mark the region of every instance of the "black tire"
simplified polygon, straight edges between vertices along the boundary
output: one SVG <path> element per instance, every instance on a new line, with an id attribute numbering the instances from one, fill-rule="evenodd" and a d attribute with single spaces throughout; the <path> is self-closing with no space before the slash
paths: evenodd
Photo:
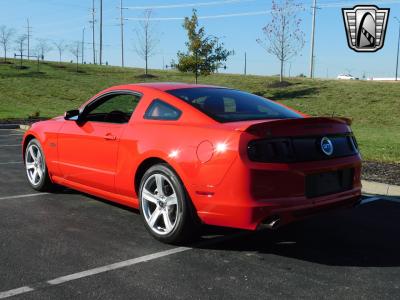
<path id="1" fill-rule="evenodd" d="M 25 158 L 24 163 L 26 172 L 27 180 L 31 187 L 36 190 L 41 192 L 50 191 L 54 186 L 49 176 L 45 157 L 44 152 L 39 141 L 36 139 L 31 139 L 25 149 Z M 41 156 L 41 160 L 36 164 L 40 164 L 43 173 L 39 180 L 35 183 L 30 179 L 29 174 L 32 170 L 27 170 L 27 163 L 30 162 L 31 154 L 30 156 L 29 152 L 32 147 L 35 151 L 39 151 Z"/>
<path id="2" fill-rule="evenodd" d="M 168 164 L 158 164 L 149 168 L 142 177 L 139 192 L 140 213 L 146 228 L 153 237 L 162 242 L 172 244 L 183 244 L 198 238 L 199 230 L 201 225 L 192 203 L 179 177 Z M 150 226 L 146 217 L 146 213 L 145 209 L 147 210 L 145 202 L 151 203 L 143 198 L 143 193 L 145 184 L 150 184 L 149 180 L 158 175 L 161 175 L 167 178 L 167 189 L 169 184 L 171 184 L 176 195 L 177 205 L 175 222 L 171 231 L 165 234 L 161 234 L 157 232 Z M 163 216 L 160 216 L 164 224 Z"/>

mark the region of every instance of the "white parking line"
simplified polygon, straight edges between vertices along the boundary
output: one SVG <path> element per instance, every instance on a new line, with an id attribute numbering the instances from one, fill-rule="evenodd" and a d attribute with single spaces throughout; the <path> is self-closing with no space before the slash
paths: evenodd
<path id="1" fill-rule="evenodd" d="M 21 164 L 24 162 L 22 161 L 13 161 L 11 162 L 1 162 L 0 165 L 15 164 Z"/>
<path id="2" fill-rule="evenodd" d="M 51 285 L 56 285 L 71 281 L 105 272 L 122 268 L 140 263 L 149 261 L 170 255 L 190 250 L 193 248 L 185 247 L 179 247 L 171 249 L 151 254 L 116 263 L 84 271 L 57 278 L 46 282 Z"/>
<path id="3" fill-rule="evenodd" d="M 0 292 L 0 299 L 2 299 L 17 295 L 23 294 L 51 286 L 59 285 L 68 282 L 106 272 L 119 269 L 141 263 L 146 262 L 167 256 L 179 253 L 194 249 L 191 247 L 177 247 L 167 250 L 158 252 L 127 260 L 103 266 L 79 272 L 60 277 L 44 282 L 40 282 L 35 284 L 6 291 Z M 197 243 L 195 246 L 200 247 L 226 241 L 251 234 L 251 232 L 245 232 L 241 232 L 221 237 L 214 238 Z"/>
<path id="4" fill-rule="evenodd" d="M 21 294 L 33 291 L 34 289 L 27 286 L 23 286 L 25 287 L 22 287 L 15 289 L 3 292 L 0 293 L 0 299 L 2 299 L 10 297 Z"/>
<path id="5" fill-rule="evenodd" d="M 55 286 L 67 282 L 90 276 L 126 267 L 134 265 L 139 263 L 146 262 L 181 252 L 187 251 L 193 249 L 188 247 L 179 247 L 143 256 L 136 258 L 107 265 L 68 275 L 60 277 L 38 284 L 39 288 L 48 285 Z M 2 299 L 31 292 L 35 290 L 35 288 L 31 286 L 26 286 L 2 292 L 0 292 L 0 299 Z"/>
<path id="6" fill-rule="evenodd" d="M 361 201 L 361 205 L 366 204 L 372 202 L 381 200 L 381 197 L 377 196 L 378 197 L 370 197 L 366 198 Z"/>
<path id="7" fill-rule="evenodd" d="M 26 194 L 20 195 L 8 196 L 0 197 L 0 200 L 17 199 L 20 198 L 33 197 L 43 195 L 50 194 L 48 193 L 34 193 L 30 194 Z"/>

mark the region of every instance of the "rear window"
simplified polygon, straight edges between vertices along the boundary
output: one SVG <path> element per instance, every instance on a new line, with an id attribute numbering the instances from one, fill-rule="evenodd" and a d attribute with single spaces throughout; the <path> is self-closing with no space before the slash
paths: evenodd
<path id="1" fill-rule="evenodd" d="M 299 114 L 282 106 L 264 98 L 248 93 L 236 90 L 220 88 L 188 88 L 186 89 L 178 89 L 166 91 L 166 92 L 183 100 L 190 104 L 219 122 L 230 122 L 252 120 L 301 118 Z"/>

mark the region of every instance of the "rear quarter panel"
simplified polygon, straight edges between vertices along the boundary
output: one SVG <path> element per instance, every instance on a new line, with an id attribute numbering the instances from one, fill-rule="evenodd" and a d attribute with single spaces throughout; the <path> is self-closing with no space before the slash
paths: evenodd
<path id="1" fill-rule="evenodd" d="M 135 174 L 141 162 L 149 158 L 160 158 L 172 166 L 183 182 L 190 195 L 194 195 L 195 191 L 203 188 L 212 189 L 220 183 L 234 161 L 238 156 L 238 145 L 240 133 L 223 127 L 219 123 L 204 115 L 188 104 L 165 93 L 152 91 L 146 93 L 137 107 L 131 120 L 121 139 L 119 151 L 116 183 L 118 192 L 124 195 L 138 197 L 135 191 L 134 180 Z M 176 121 L 148 120 L 143 117 L 148 106 L 155 99 L 160 99 L 174 106 L 182 111 L 180 119 Z M 213 146 L 206 149 L 204 155 L 209 155 L 211 159 L 203 162 L 198 159 L 198 147 L 204 141 Z M 215 151 L 218 143 L 223 143 L 227 146 L 221 152 Z"/>

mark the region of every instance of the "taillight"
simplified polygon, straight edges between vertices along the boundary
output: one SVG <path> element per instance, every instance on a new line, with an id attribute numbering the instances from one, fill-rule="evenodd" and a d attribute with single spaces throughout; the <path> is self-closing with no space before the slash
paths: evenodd
<path id="1" fill-rule="evenodd" d="M 311 161 L 317 161 L 355 155 L 359 152 L 356 140 L 352 134 L 337 134 L 339 135 L 321 136 L 313 136 L 282 138 L 277 138 L 254 140 L 249 142 L 247 151 L 249 159 L 254 162 L 277 163 L 287 163 Z M 328 154 L 323 151 L 321 144 L 321 139 L 328 138 L 332 144 L 333 149 L 331 154 Z"/>
<path id="2" fill-rule="evenodd" d="M 250 160 L 257 162 L 290 162 L 294 160 L 294 153 L 292 143 L 290 139 L 282 138 L 275 139 L 257 140 L 251 141 L 248 145 L 248 155 Z"/>
<path id="3" fill-rule="evenodd" d="M 356 139 L 354 135 L 351 135 L 351 140 L 354 148 L 358 153 L 359 151 L 359 147 Z"/>

